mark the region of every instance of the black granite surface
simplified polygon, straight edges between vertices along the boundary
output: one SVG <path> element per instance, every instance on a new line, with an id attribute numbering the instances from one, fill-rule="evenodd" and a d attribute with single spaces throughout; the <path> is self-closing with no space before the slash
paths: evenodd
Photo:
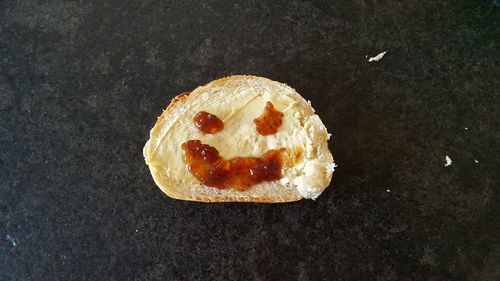
<path id="1" fill-rule="evenodd" d="M 500 120 L 500 3 L 496 1 L 405 1 L 371 0 L 333 1 L 108 1 L 4 1 L 0 3 L 0 280 L 462 280 L 500 280 Z M 305 200 L 289 204 L 206 204 L 170 200 L 156 187 L 143 160 L 141 150 L 156 119 L 174 95 L 229 74 L 255 74 L 290 84 L 314 105 L 333 136 L 330 147 L 339 166 L 329 189 L 315 201 Z M 387 54 L 381 61 L 368 63 L 368 58 L 386 50 Z M 446 155 L 454 162 L 445 168 Z"/>

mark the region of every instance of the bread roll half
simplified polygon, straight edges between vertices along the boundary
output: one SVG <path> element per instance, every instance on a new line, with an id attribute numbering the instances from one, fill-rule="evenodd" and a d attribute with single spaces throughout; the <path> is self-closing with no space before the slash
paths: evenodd
<path id="1" fill-rule="evenodd" d="M 237 75 L 217 80 L 197 88 L 193 92 L 176 96 L 158 119 L 143 150 L 145 160 L 156 183 L 164 193 L 173 198 L 184 200 L 208 202 L 288 202 L 307 198 L 316 199 L 330 183 L 335 165 L 327 143 L 329 136 L 324 125 L 309 103 L 305 100 L 292 88 L 284 84 L 261 77 Z M 230 159 L 236 157 L 260 157 L 269 150 L 282 148 L 286 150 L 281 180 L 259 183 L 244 191 L 232 188 L 220 189 L 204 185 L 192 175 L 184 162 L 184 152 L 180 146 L 188 140 L 197 140 L 216 148 L 224 159 Z M 257 132 L 253 120 L 260 115 L 269 100 L 275 108 L 284 114 L 281 125 L 275 134 L 264 136 Z M 206 111 L 219 117 L 224 123 L 223 131 L 213 134 L 205 134 L 199 131 L 193 122 L 193 118 L 199 111 Z"/>

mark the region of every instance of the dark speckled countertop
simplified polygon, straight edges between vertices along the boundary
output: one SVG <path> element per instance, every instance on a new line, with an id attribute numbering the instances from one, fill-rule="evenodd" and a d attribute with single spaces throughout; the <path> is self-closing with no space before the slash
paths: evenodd
<path id="1" fill-rule="evenodd" d="M 344 1 L 119 1 L 6 1 L 0 2 L 0 280 L 457 280 L 500 281 L 500 2 L 483 0 L 433 1 L 390 1 L 366 0 Z M 170 200 L 156 187 L 142 158 L 142 148 L 155 121 L 173 96 L 217 78 L 233 74 L 254 74 L 287 83 L 309 99 L 333 135 L 330 147 L 339 166 L 329 189 L 315 201 L 305 200 L 289 204 L 207 204 Z M 382 61 L 369 63 L 368 58 L 387 50 Z M 445 167 L 445 156 L 451 157 L 452 165 Z"/>

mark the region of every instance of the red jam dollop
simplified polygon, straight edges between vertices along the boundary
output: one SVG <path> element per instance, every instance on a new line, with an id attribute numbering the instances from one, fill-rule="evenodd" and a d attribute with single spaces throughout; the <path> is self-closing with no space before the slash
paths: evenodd
<path id="1" fill-rule="evenodd" d="M 276 110 L 271 102 L 267 101 L 265 108 L 261 115 L 254 120 L 255 126 L 256 124 L 256 129 L 260 134 L 264 136 L 274 134 L 276 133 L 278 129 L 282 124 L 282 119 L 284 115 L 282 112 Z"/>
<path id="2" fill-rule="evenodd" d="M 224 124 L 222 120 L 217 117 L 216 115 L 209 113 L 205 111 L 202 111 L 195 115 L 194 119 L 193 120 L 200 131 L 201 131 L 206 134 L 214 134 L 220 131 L 224 128 Z"/>

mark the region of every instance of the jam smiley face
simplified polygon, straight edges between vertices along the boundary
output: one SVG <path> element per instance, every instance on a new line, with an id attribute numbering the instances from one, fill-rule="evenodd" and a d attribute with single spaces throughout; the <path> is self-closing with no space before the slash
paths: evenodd
<path id="1" fill-rule="evenodd" d="M 190 93 L 184 93 L 174 98 L 158 119 L 151 131 L 149 139 L 143 149 L 144 157 L 156 184 L 170 197 L 187 200 L 210 202 L 234 201 L 257 202 L 288 202 L 306 198 L 317 198 L 330 183 L 334 167 L 333 158 L 328 147 L 329 134 L 321 120 L 309 103 L 292 88 L 284 84 L 261 77 L 249 76 L 230 76 L 198 87 Z"/>
<path id="2" fill-rule="evenodd" d="M 184 161 L 192 175 L 205 185 L 222 189 L 231 187 L 243 191 L 256 184 L 266 181 L 274 181 L 282 178 L 282 156 L 283 148 L 270 150 L 260 157 L 236 157 L 227 160 L 222 158 L 219 154 L 218 150 L 214 147 L 203 143 L 199 140 L 188 140 L 182 144 L 182 150 L 185 152 Z M 261 115 L 253 120 L 255 124 L 257 132 L 264 136 L 275 134 L 278 130 L 282 123 L 283 113 L 275 109 L 273 104 L 268 101 Z M 203 111 L 201 111 L 192 118 L 196 126 L 200 131 L 206 134 L 214 134 L 222 130 L 225 127 L 223 121 L 213 114 Z"/>

